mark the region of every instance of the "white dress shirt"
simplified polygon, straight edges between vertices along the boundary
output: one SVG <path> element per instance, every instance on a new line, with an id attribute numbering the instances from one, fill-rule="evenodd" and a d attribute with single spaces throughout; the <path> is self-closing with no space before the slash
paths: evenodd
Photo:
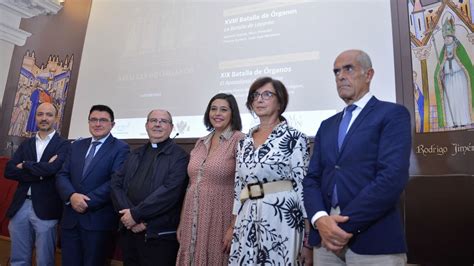
<path id="1" fill-rule="evenodd" d="M 37 160 L 36 162 L 40 162 L 40 161 L 45 149 L 56 132 L 57 131 L 53 130 L 52 133 L 49 134 L 43 139 L 42 140 L 38 133 L 36 133 L 35 138 L 35 144 L 36 148 Z M 31 186 L 30 186 L 27 193 L 28 196 L 31 196 Z"/>
<path id="2" fill-rule="evenodd" d="M 87 152 L 86 153 L 85 157 L 87 157 L 87 156 L 89 152 L 92 147 L 92 142 L 97 141 L 101 143 L 99 144 L 97 144 L 94 155 L 95 156 L 101 147 L 102 145 L 105 141 L 111 134 L 109 133 L 108 135 L 100 139 L 98 139 L 98 140 L 93 137 L 92 137 L 90 145 Z"/>

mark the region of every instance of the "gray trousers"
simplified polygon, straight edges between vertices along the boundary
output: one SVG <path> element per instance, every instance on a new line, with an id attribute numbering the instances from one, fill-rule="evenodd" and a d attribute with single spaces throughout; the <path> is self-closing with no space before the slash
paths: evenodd
<path id="1" fill-rule="evenodd" d="M 351 265 L 358 265 L 362 266 L 371 265 L 376 266 L 380 265 L 387 266 L 406 266 L 406 253 L 395 254 L 373 255 L 369 255 L 355 254 L 351 249 L 346 249 L 343 253 L 341 257 L 337 256 L 323 247 L 315 247 L 313 250 L 313 260 L 314 266 Z"/>

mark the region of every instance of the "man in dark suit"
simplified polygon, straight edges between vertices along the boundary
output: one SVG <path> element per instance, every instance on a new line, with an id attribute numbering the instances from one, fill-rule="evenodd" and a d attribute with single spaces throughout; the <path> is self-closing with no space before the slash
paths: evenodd
<path id="1" fill-rule="evenodd" d="M 315 138 L 313 154 L 310 163 L 308 173 L 304 180 L 304 199 L 306 211 L 313 227 L 309 240 L 314 247 L 314 261 L 316 265 L 405 265 L 406 257 L 406 246 L 398 204 L 399 198 L 408 180 L 409 159 L 411 146 L 411 133 L 410 116 L 405 107 L 392 103 L 380 101 L 369 92 L 370 83 L 374 73 L 369 56 L 365 52 L 358 50 L 350 50 L 342 53 L 335 59 L 334 72 L 339 96 L 347 105 L 343 111 L 322 122 Z"/>
<path id="2" fill-rule="evenodd" d="M 54 128 L 58 115 L 56 107 L 50 103 L 42 103 L 38 107 L 35 114 L 36 124 L 38 130 L 35 136 L 26 140 L 21 144 L 11 160 L 7 164 L 5 171 L 6 178 L 18 181 L 18 186 L 6 215 L 10 218 L 9 229 L 11 241 L 11 265 L 32 265 L 32 254 L 34 246 L 36 250 L 36 265 L 54 265 L 55 260 L 56 232 L 56 226 L 61 215 L 62 208 L 61 201 L 55 187 L 55 175 L 61 168 L 70 148 L 70 143 L 58 135 Z"/>
<path id="3" fill-rule="evenodd" d="M 179 222 L 182 203 L 188 180 L 187 175 L 188 154 L 169 137 L 173 127 L 172 117 L 169 112 L 162 110 L 154 110 L 149 113 L 145 126 L 149 137 L 149 143 L 133 151 L 120 171 L 112 176 L 112 197 L 116 210 L 122 215 L 121 220 L 122 226 L 120 232 L 123 253 L 124 265 L 140 265 L 144 266 L 151 265 L 175 265 L 179 245 L 176 236 L 176 232 Z"/>
<path id="4" fill-rule="evenodd" d="M 114 211 L 110 197 L 110 180 L 112 175 L 123 163 L 129 152 L 129 148 L 126 143 L 113 137 L 110 132 L 114 125 L 114 113 L 109 107 L 102 105 L 94 105 L 90 110 L 88 119 L 89 123 L 89 128 L 92 138 L 83 139 L 74 142 L 71 147 L 71 151 L 61 170 L 57 175 L 56 186 L 61 198 L 65 202 L 61 228 L 62 264 L 67 266 L 78 265 L 104 265 L 110 243 L 111 236 L 118 223 L 118 217 Z"/>

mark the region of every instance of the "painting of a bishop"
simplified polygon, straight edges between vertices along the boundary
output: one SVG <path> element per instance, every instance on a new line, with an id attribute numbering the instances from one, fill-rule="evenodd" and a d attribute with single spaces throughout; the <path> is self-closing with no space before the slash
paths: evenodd
<path id="1" fill-rule="evenodd" d="M 472 121 L 472 114 L 474 111 L 474 98 L 472 97 L 474 93 L 474 69 L 468 54 L 463 46 L 455 36 L 455 26 L 452 18 L 447 18 L 442 25 L 442 35 L 444 40 L 444 44 L 439 56 L 439 60 L 435 70 L 435 89 L 438 117 L 438 126 L 441 128 L 456 128 L 471 125 Z"/>

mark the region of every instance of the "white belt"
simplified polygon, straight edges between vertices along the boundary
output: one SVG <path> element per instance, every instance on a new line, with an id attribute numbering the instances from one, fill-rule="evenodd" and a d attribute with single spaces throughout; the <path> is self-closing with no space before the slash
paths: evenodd
<path id="1" fill-rule="evenodd" d="M 258 182 L 247 184 L 247 186 L 243 188 L 241 192 L 240 197 L 241 203 L 248 199 L 257 199 L 262 198 L 266 195 L 274 193 L 293 190 L 293 185 L 292 181 L 284 180 L 282 181 L 277 181 L 265 183 Z"/>

